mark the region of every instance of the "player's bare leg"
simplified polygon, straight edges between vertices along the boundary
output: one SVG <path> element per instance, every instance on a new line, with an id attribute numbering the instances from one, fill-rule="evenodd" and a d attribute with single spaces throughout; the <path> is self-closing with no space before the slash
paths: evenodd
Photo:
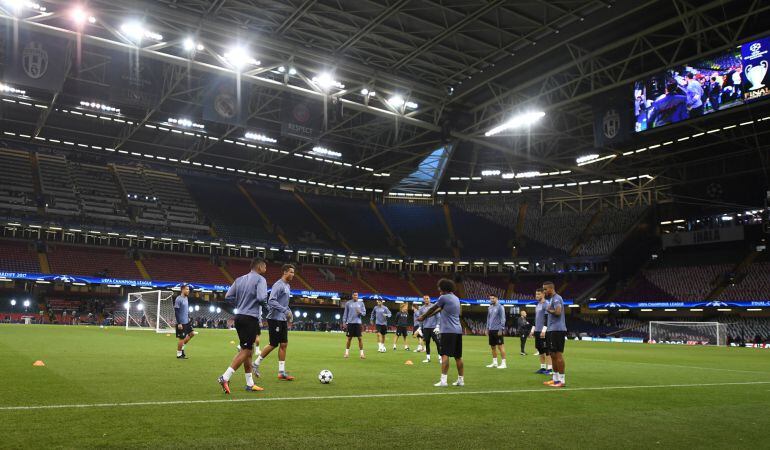
<path id="1" fill-rule="evenodd" d="M 363 341 L 361 337 L 356 338 L 358 339 L 360 353 L 360 357 L 361 359 L 365 359 L 363 343 Z"/>

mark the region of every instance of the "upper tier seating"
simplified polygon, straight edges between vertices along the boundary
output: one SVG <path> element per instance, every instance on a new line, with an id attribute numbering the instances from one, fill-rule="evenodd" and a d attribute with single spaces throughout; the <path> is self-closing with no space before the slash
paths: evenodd
<path id="1" fill-rule="evenodd" d="M 452 205 L 450 208 L 452 221 L 456 238 L 459 242 L 461 256 L 488 258 L 512 256 L 511 243 L 514 236 L 513 230 L 491 221 L 479 215 L 465 211 Z"/>
<path id="2" fill-rule="evenodd" d="M 377 293 L 381 294 L 399 296 L 408 296 L 412 297 L 417 296 L 417 292 L 413 289 L 406 278 L 400 274 L 395 273 L 366 270 L 361 274 L 364 279 L 376 289 Z"/>
<path id="3" fill-rule="evenodd" d="M 173 281 L 197 283 L 220 284 L 228 284 L 227 280 L 217 266 L 213 265 L 207 257 L 184 254 L 167 254 L 152 252 L 153 253 L 146 252 L 142 261 L 147 271 L 153 280 L 164 281 Z"/>
<path id="4" fill-rule="evenodd" d="M 100 247 L 87 247 L 62 244 L 49 245 L 48 254 L 48 259 L 52 273 L 59 274 L 106 277 L 139 280 L 143 279 L 141 275 L 129 253 L 125 250 Z"/>
<path id="5" fill-rule="evenodd" d="M 0 239 L 0 271 L 18 272 L 25 273 L 40 273 L 39 260 L 32 241 L 20 241 Z"/>
<path id="6" fill-rule="evenodd" d="M 394 250 L 389 246 L 387 234 L 382 225 L 373 212 L 368 201 L 356 199 L 351 199 L 303 194 L 303 197 L 316 213 L 320 215 L 328 226 L 337 231 L 354 251 L 361 251 L 373 253 L 395 254 Z"/>
<path id="7" fill-rule="evenodd" d="M 405 245 L 407 253 L 413 256 L 430 257 L 447 257 L 451 255 L 448 230 L 442 207 L 438 206 L 418 206 L 403 204 L 387 204 L 380 206 L 380 211 L 393 233 L 401 239 Z"/>
<path id="8" fill-rule="evenodd" d="M 9 213 L 21 216 L 37 212 L 31 162 L 29 153 L 8 149 L 0 149 L 0 167 L 2 167 L 2 179 L 0 179 L 0 211 L 5 211 Z"/>

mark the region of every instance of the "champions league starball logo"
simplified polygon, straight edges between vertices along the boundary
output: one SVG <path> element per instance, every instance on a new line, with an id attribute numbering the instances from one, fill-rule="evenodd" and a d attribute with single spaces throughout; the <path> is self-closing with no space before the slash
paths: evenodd
<path id="1" fill-rule="evenodd" d="M 25 47 L 22 54 L 22 66 L 24 71 L 27 76 L 34 79 L 38 79 L 44 76 L 47 71 L 49 59 L 48 52 L 44 49 L 42 44 L 33 41 L 28 44 Z"/>
<path id="2" fill-rule="evenodd" d="M 225 91 L 220 91 L 215 97 L 213 101 L 213 107 L 217 114 L 222 117 L 228 119 L 232 119 L 236 117 L 238 113 L 238 109 L 237 100 L 231 92 Z"/>
<path id="3" fill-rule="evenodd" d="M 608 139 L 614 139 L 618 135 L 620 128 L 620 115 L 615 109 L 611 109 L 605 112 L 602 123 L 602 128 L 604 137 Z"/>

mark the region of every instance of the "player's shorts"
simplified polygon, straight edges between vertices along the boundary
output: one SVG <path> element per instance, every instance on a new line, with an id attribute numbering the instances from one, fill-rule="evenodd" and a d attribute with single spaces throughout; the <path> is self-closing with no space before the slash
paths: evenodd
<path id="1" fill-rule="evenodd" d="M 546 338 L 549 354 L 558 353 L 563 353 L 565 346 L 567 331 L 546 331 Z"/>
<path id="2" fill-rule="evenodd" d="M 388 330 L 388 329 L 387 325 L 376 325 L 376 329 L 379 334 L 383 335 L 383 336 L 387 334 Z"/>
<path id="3" fill-rule="evenodd" d="M 406 337 L 408 336 L 407 327 L 405 326 L 397 326 L 396 335 L 398 337 L 402 337 L 400 336 Z"/>
<path id="4" fill-rule="evenodd" d="M 419 330 L 421 326 L 419 325 L 413 325 L 412 330 L 412 336 L 415 336 L 417 332 L 418 328 Z"/>
<path id="5" fill-rule="evenodd" d="M 288 326 L 287 321 L 275 320 L 268 319 L 269 338 L 269 342 L 272 347 L 276 347 L 280 345 L 279 344 L 288 342 Z"/>
<path id="6" fill-rule="evenodd" d="M 352 324 L 347 324 L 347 331 L 346 336 L 349 337 L 354 338 L 352 337 L 360 338 L 362 335 L 362 325 L 357 323 L 350 323 Z"/>
<path id="7" fill-rule="evenodd" d="M 533 333 L 535 340 L 535 346 L 539 354 L 544 355 L 549 355 L 549 349 L 546 342 L 546 339 L 540 337 L 540 332 L 535 332 Z"/>
<path id="8" fill-rule="evenodd" d="M 192 323 L 186 323 L 188 324 L 184 324 L 183 323 L 181 331 L 177 326 L 176 331 L 176 337 L 179 339 L 184 339 L 188 336 L 193 333 Z"/>
<path id="9" fill-rule="evenodd" d="M 256 339 L 260 332 L 260 322 L 256 317 L 239 314 L 235 316 L 234 323 L 235 328 L 238 335 L 239 343 L 241 348 L 251 350 Z"/>
<path id="10" fill-rule="evenodd" d="M 502 333 L 499 332 L 499 330 L 489 330 L 488 333 L 488 341 L 490 346 L 494 346 L 503 345 L 504 343 L 504 339 Z"/>
<path id="11" fill-rule="evenodd" d="M 456 358 L 462 358 L 462 334 L 452 333 L 441 333 L 441 343 L 439 353 L 442 356 L 446 356 Z"/>

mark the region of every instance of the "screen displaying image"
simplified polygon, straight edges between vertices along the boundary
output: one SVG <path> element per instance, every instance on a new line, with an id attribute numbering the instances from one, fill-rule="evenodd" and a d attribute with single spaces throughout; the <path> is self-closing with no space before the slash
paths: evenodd
<path id="1" fill-rule="evenodd" d="M 767 71 L 770 60 L 770 37 L 748 42 L 735 48 L 689 64 L 672 68 L 643 80 L 634 83 L 634 103 L 635 131 L 640 132 L 738 106 L 770 95 Z"/>

